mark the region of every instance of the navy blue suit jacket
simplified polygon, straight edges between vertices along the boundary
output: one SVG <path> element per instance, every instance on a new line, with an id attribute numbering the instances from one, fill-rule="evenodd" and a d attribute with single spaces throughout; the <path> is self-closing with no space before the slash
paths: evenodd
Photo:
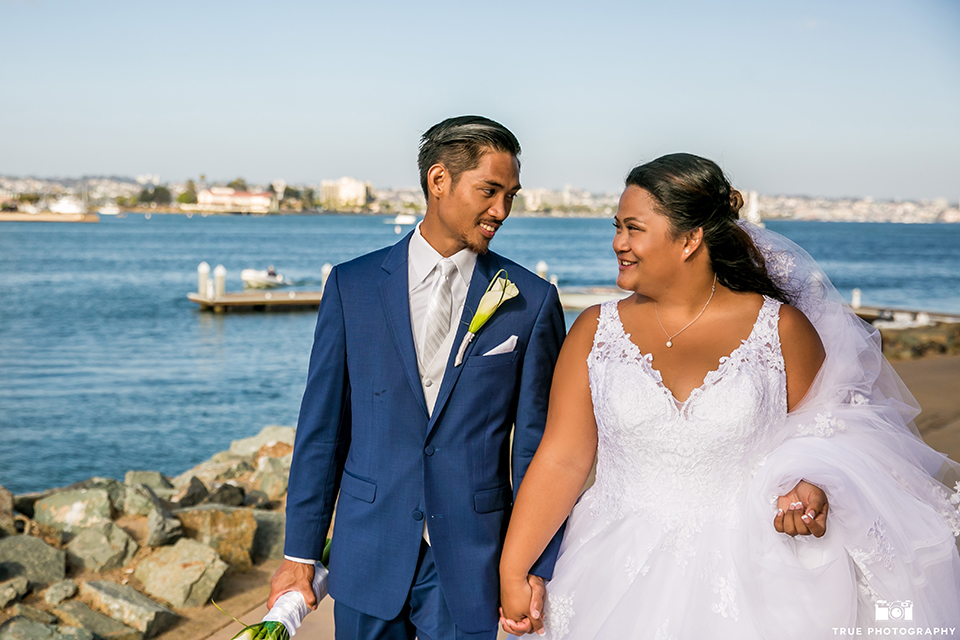
<path id="1" fill-rule="evenodd" d="M 400 243 L 337 266 L 328 278 L 320 308 L 306 387 L 299 418 L 288 490 L 285 554 L 319 559 L 338 497 L 330 563 L 329 593 L 335 600 L 369 615 L 388 620 L 400 615 L 415 574 L 423 525 L 427 521 L 440 583 L 447 605 L 460 628 L 471 633 L 497 627 L 499 587 L 498 564 L 513 499 L 543 434 L 551 378 L 565 331 L 557 289 L 519 265 L 491 252 L 478 257 L 461 319 L 432 417 L 428 417 L 412 334 L 408 292 L 408 235 Z M 456 351 L 488 282 L 503 267 L 520 294 L 502 305 L 472 341 L 460 367 L 454 367 Z M 561 529 L 532 571 L 549 580 L 559 548 Z M 519 336 L 514 352 L 485 356 L 481 355 L 513 335 Z M 512 453 L 512 486 L 510 431 L 515 426 Z"/>

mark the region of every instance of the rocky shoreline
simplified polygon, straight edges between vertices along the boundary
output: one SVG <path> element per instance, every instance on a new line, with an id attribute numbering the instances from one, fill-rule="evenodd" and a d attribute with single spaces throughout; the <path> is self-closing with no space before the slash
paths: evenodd
<path id="1" fill-rule="evenodd" d="M 15 496 L 0 486 L 0 640 L 143 640 L 159 636 L 180 636 L 175 632 L 202 618 L 205 637 L 230 621 L 210 604 L 211 598 L 247 590 L 229 587 L 231 582 L 250 582 L 248 577 L 282 559 L 286 492 L 295 432 L 294 427 L 268 426 L 254 437 L 233 441 L 228 449 L 172 479 L 155 471 L 131 470 L 123 480 L 95 477 L 66 487 Z M 257 577 L 267 591 L 269 574 Z"/>

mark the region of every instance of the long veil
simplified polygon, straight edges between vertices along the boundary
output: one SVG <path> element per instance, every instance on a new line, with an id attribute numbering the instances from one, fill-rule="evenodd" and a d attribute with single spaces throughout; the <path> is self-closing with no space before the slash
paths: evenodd
<path id="1" fill-rule="evenodd" d="M 743 522 L 759 523 L 749 529 L 736 553 L 747 601 L 752 603 L 764 633 L 772 637 L 833 637 L 836 626 L 953 628 L 960 638 L 960 557 L 956 546 L 960 530 L 960 465 L 924 444 L 913 422 L 920 407 L 881 353 L 879 332 L 856 316 L 808 253 L 780 234 L 741 221 L 764 256 L 768 272 L 817 328 L 827 356 L 809 392 L 772 437 L 769 455 L 752 480 Z M 790 490 L 802 478 L 823 488 L 830 502 L 826 534 L 821 540 L 807 536 L 791 539 L 772 530 L 776 497 Z"/>

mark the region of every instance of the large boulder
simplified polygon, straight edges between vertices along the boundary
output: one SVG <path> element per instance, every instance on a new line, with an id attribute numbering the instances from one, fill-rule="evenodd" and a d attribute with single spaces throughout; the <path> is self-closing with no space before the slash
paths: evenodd
<path id="1" fill-rule="evenodd" d="M 57 633 L 55 626 L 35 621 L 23 616 L 16 616 L 7 621 L 0 626 L 0 640 L 54 640 Z"/>
<path id="2" fill-rule="evenodd" d="M 139 546 L 124 530 L 112 522 L 103 522 L 81 531 L 67 545 L 67 560 L 72 568 L 97 572 L 112 570 L 124 566 L 133 560 Z"/>
<path id="3" fill-rule="evenodd" d="M 282 511 L 269 511 L 255 510 L 253 514 L 257 525 L 251 555 L 256 562 L 268 559 L 282 559 L 284 555 L 285 515 Z"/>
<path id="4" fill-rule="evenodd" d="M 32 536 L 20 535 L 0 540 L 0 581 L 21 575 L 27 579 L 31 588 L 44 587 L 49 584 L 63 580 L 65 576 L 66 561 L 65 553 Z"/>
<path id="5" fill-rule="evenodd" d="M 230 446 L 229 453 L 237 456 L 252 457 L 258 453 L 263 446 L 270 446 L 280 442 L 293 446 L 296 432 L 295 427 L 271 425 L 264 428 L 255 436 L 233 441 Z"/>
<path id="6" fill-rule="evenodd" d="M 180 508 L 192 507 L 198 505 L 209 495 L 209 491 L 202 481 L 192 475 L 189 482 L 179 490 L 176 496 L 174 496 L 174 500 Z"/>
<path id="7" fill-rule="evenodd" d="M 27 579 L 21 575 L 0 583 L 0 610 L 21 598 L 27 593 L 29 584 Z"/>
<path id="8" fill-rule="evenodd" d="M 5 488 L 0 485 L 0 537 L 7 535 L 16 535 L 17 533 L 15 526 L 14 515 L 14 503 L 13 494 Z"/>
<path id="9" fill-rule="evenodd" d="M 167 506 L 157 495 L 152 487 L 144 484 L 128 484 L 126 487 L 126 496 L 123 510 L 126 515 L 148 515 L 152 510 L 166 508 Z"/>
<path id="10" fill-rule="evenodd" d="M 36 622 L 54 625 L 59 621 L 56 617 L 42 610 L 23 604 L 16 604 L 10 609 L 14 616 L 20 616 Z"/>
<path id="11" fill-rule="evenodd" d="M 34 520 L 68 532 L 72 532 L 102 522 L 110 521 L 112 513 L 110 497 L 108 491 L 104 489 L 80 489 L 60 492 L 38 501 L 34 506 Z"/>
<path id="12" fill-rule="evenodd" d="M 93 610 L 83 602 L 73 600 L 64 603 L 57 607 L 54 611 L 67 625 L 84 628 L 102 640 L 143 640 L 143 635 L 140 631 L 133 629 L 110 617 Z"/>
<path id="13" fill-rule="evenodd" d="M 44 599 L 47 604 L 51 606 L 55 606 L 68 599 L 76 595 L 78 591 L 76 584 L 71 580 L 63 580 L 48 587 L 44 593 Z"/>
<path id="14" fill-rule="evenodd" d="M 178 510 L 171 513 L 182 522 L 185 537 L 204 543 L 215 549 L 222 559 L 234 567 L 242 571 L 250 569 L 252 565 L 250 553 L 252 548 L 257 525 L 253 510 L 215 505 L 203 505 L 194 508 Z"/>
<path id="15" fill-rule="evenodd" d="M 168 490 L 174 488 L 169 479 L 158 471 L 127 471 L 124 482 L 127 486 L 142 484 L 147 486 L 155 490 Z"/>
<path id="16" fill-rule="evenodd" d="M 148 533 L 146 541 L 146 545 L 151 547 L 168 545 L 173 543 L 183 535 L 183 530 L 181 522 L 164 509 L 157 508 L 151 511 L 147 518 Z"/>
<path id="17" fill-rule="evenodd" d="M 71 485 L 63 489 L 70 491 L 84 489 L 101 489 L 107 491 L 112 507 L 115 512 L 122 512 L 126 491 L 125 484 L 113 478 L 97 477 L 93 477 Z"/>
<path id="18" fill-rule="evenodd" d="M 227 456 L 227 459 L 220 461 L 206 461 L 176 477 L 173 481 L 176 486 L 181 488 L 190 482 L 192 477 L 195 477 L 209 487 L 241 476 L 254 470 L 253 465 L 246 459 Z"/>
<path id="19" fill-rule="evenodd" d="M 215 591 L 228 566 L 213 549 L 206 545 L 196 541 L 183 538 L 171 547 L 165 547 L 140 563 L 134 573 L 148 594 L 166 601 L 175 608 L 198 607 L 206 603 Z"/>
<path id="20" fill-rule="evenodd" d="M 234 484 L 228 483 L 224 483 L 202 501 L 203 504 L 208 504 L 230 506 L 242 506 L 245 501 L 245 492 L 243 488 Z"/>
<path id="21" fill-rule="evenodd" d="M 95 609 L 126 625 L 142 632 L 145 638 L 150 638 L 173 626 L 179 618 L 177 614 L 140 593 L 131 587 L 108 581 L 95 581 L 81 585 L 81 597 Z"/>
<path id="22" fill-rule="evenodd" d="M 292 458 L 292 454 L 281 458 L 261 457 L 258 461 L 256 471 L 251 480 L 253 488 L 264 492 L 270 500 L 277 500 L 287 493 L 288 479 Z"/>

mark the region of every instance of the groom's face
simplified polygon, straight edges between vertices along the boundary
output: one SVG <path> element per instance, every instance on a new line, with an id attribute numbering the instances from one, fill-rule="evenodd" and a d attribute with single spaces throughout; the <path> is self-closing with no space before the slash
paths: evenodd
<path id="1" fill-rule="evenodd" d="M 430 220 L 425 219 L 421 230 L 426 238 L 442 255 L 449 256 L 465 247 L 478 254 L 486 253 L 490 242 L 510 212 L 515 197 L 520 188 L 519 177 L 519 165 L 516 157 L 509 153 L 491 150 L 483 154 L 477 168 L 462 172 L 454 185 L 448 174 L 437 194 L 436 215 Z"/>

